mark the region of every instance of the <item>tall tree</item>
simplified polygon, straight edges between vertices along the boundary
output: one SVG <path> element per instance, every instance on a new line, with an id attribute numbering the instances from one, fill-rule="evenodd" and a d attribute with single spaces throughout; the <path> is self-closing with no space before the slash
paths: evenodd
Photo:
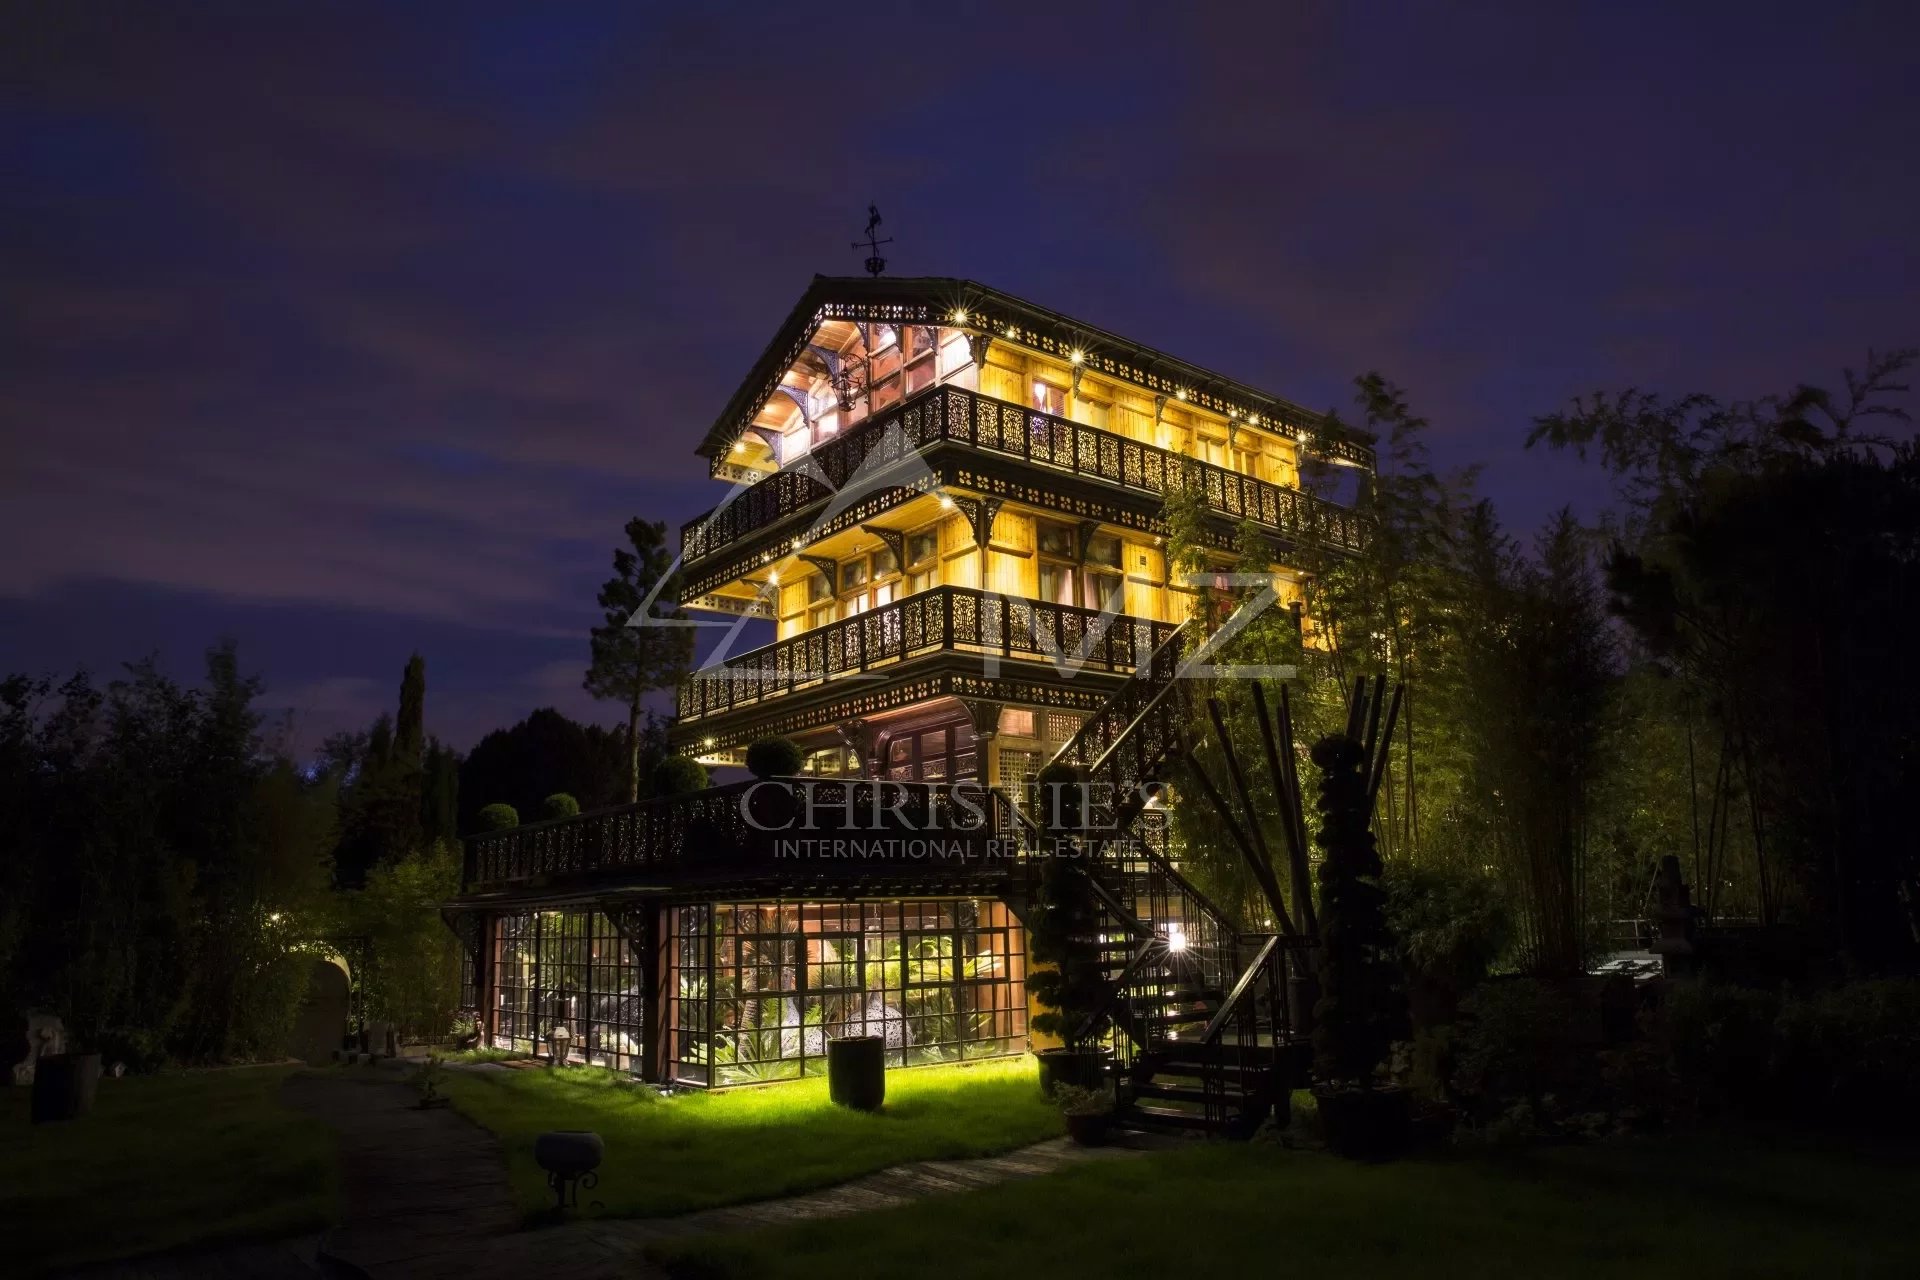
<path id="1" fill-rule="evenodd" d="M 671 624 L 686 617 L 676 604 L 663 613 L 657 601 L 675 601 L 676 585 L 672 579 L 673 556 L 666 543 L 666 524 L 633 518 L 624 527 L 629 545 L 613 552 L 614 576 L 605 583 L 596 597 L 605 621 L 591 632 L 591 662 L 582 685 L 594 698 L 618 702 L 627 709 L 627 801 L 637 802 L 640 792 L 643 701 L 650 692 L 675 687 L 691 666 L 694 637 L 690 628 Z"/>
<path id="2" fill-rule="evenodd" d="M 343 797 L 342 840 L 337 859 L 337 876 L 343 885 L 358 887 L 372 868 L 395 862 L 424 847 L 424 740 L 425 662 L 417 653 L 410 656 L 401 681 L 398 720 L 383 714 L 369 732 L 365 752 Z"/>

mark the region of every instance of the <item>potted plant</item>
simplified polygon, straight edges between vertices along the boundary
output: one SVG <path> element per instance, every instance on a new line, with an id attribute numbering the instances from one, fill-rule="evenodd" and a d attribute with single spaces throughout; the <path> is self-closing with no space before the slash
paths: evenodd
<path id="1" fill-rule="evenodd" d="M 421 1095 L 416 1107 L 423 1110 L 442 1108 L 452 1105 L 452 1098 L 440 1090 L 446 1079 L 446 1071 L 442 1058 L 437 1054 L 430 1054 L 414 1079 Z"/>
<path id="2" fill-rule="evenodd" d="M 1409 1110 L 1405 1091 L 1383 1082 L 1393 1041 L 1404 1038 L 1406 1011 L 1395 942 L 1386 918 L 1386 894 L 1380 883 L 1382 867 L 1370 828 L 1370 800 L 1363 746 L 1345 734 L 1332 734 L 1315 744 L 1310 757 L 1321 772 L 1317 805 L 1321 825 L 1314 839 L 1324 855 L 1316 872 L 1321 900 L 1320 976 L 1322 993 L 1314 1012 L 1314 1092 L 1328 1145 L 1340 1154 L 1369 1159 L 1389 1158 L 1403 1149 L 1407 1140 Z"/>
<path id="3" fill-rule="evenodd" d="M 1091 1089 L 1105 1085 L 1108 1057 L 1097 1041 L 1097 1023 L 1112 998 L 1100 970 L 1097 946 L 1097 906 L 1087 870 L 1081 863 L 1080 818 L 1084 781 L 1077 767 L 1051 764 L 1037 778 L 1046 841 L 1039 858 L 1040 872 L 1030 923 L 1030 953 L 1037 966 L 1028 970 L 1027 991 L 1042 1008 L 1030 1021 L 1034 1031 L 1060 1039 L 1060 1047 L 1037 1050 L 1042 1090 L 1049 1093 L 1066 1084 Z"/>
<path id="4" fill-rule="evenodd" d="M 1104 1146 L 1109 1140 L 1115 1109 L 1115 1098 L 1111 1087 L 1092 1089 L 1074 1085 L 1063 1085 L 1054 1092 L 1054 1101 L 1063 1114 L 1070 1139 L 1080 1146 Z"/>

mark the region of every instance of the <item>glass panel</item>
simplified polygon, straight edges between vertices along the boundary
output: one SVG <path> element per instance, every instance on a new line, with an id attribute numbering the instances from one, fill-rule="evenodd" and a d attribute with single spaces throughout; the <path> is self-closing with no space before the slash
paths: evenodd
<path id="1" fill-rule="evenodd" d="M 935 531 L 931 529 L 908 535 L 906 542 L 907 555 L 909 563 L 917 565 L 933 558 L 937 550 L 937 540 Z"/>

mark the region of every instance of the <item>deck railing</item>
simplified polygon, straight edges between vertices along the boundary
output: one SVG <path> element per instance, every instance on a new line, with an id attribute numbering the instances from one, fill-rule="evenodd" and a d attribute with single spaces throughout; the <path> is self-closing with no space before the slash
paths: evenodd
<path id="1" fill-rule="evenodd" d="M 1357 551 L 1365 544 L 1365 521 L 1352 510 L 1310 495 L 1104 430 L 950 385 L 932 388 L 876 415 L 735 495 L 730 501 L 683 526 L 681 552 L 687 565 L 768 535 L 774 524 L 840 492 L 855 474 L 874 475 L 917 451 L 940 443 L 955 443 L 1141 492 L 1162 496 L 1172 484 L 1198 487 L 1214 510 L 1236 521 L 1243 518 L 1296 541 L 1320 541 L 1341 550 Z"/>
<path id="2" fill-rule="evenodd" d="M 463 890 L 496 889 L 532 881 L 562 883 L 613 873 L 646 876 L 668 884 L 703 875 L 786 873 L 806 879 L 874 873 L 911 873 L 987 867 L 1007 871 L 1026 853 L 1031 835 L 1016 808 L 1003 795 L 976 782 L 913 783 L 879 780 L 785 778 L 734 783 L 685 795 L 600 810 L 551 821 L 468 836 Z"/>
<path id="3" fill-rule="evenodd" d="M 831 681 L 853 677 L 918 656 L 946 652 L 1055 663 L 1066 671 L 1127 672 L 1156 649 L 1175 630 L 1172 624 L 960 587 L 937 587 L 754 650 L 692 673 L 679 687 L 677 712 L 681 721 L 690 722 Z"/>

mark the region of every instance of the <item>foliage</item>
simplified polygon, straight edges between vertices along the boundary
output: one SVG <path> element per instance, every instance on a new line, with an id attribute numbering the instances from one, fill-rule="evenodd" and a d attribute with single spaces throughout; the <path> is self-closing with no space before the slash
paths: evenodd
<path id="1" fill-rule="evenodd" d="M 770 738 L 756 741 L 747 748 L 745 759 L 747 769 L 757 778 L 791 777 L 800 774 L 805 760 L 799 746 L 788 738 Z"/>
<path id="2" fill-rule="evenodd" d="M 1060 1084 L 1052 1091 L 1052 1100 L 1064 1116 L 1094 1116 L 1110 1114 L 1115 1109 L 1115 1094 L 1110 1088 L 1094 1089 L 1071 1084 Z"/>
<path id="3" fill-rule="evenodd" d="M 1364 1088 L 1384 1068 L 1392 1043 L 1406 1033 L 1404 997 L 1394 956 L 1396 944 L 1386 919 L 1386 895 L 1379 883 L 1382 867 L 1370 832 L 1362 745 L 1343 735 L 1329 735 L 1316 743 L 1310 756 L 1321 772 L 1316 805 L 1320 826 L 1313 839 L 1323 855 L 1316 873 L 1320 891 L 1321 950 L 1318 971 L 1323 993 L 1314 1011 L 1315 1074 L 1323 1085 Z"/>
<path id="4" fill-rule="evenodd" d="M 478 818 L 480 829 L 484 831 L 495 831 L 517 827 L 520 823 L 518 811 L 511 805 L 500 803 L 492 803 L 479 809 Z"/>
<path id="5" fill-rule="evenodd" d="M 339 1216 L 337 1141 L 325 1122 L 287 1106 L 281 1094 L 290 1072 L 280 1066 L 100 1080 L 94 1110 L 79 1122 L 37 1126 L 29 1124 L 30 1089 L 0 1089 L 0 1237 L 6 1240 L 10 1273 L 33 1275 L 95 1262 L 229 1239 L 286 1237 L 323 1228 Z"/>
<path id="6" fill-rule="evenodd" d="M 1048 840 L 1029 922 L 1029 953 L 1038 966 L 1027 969 L 1027 993 L 1042 1008 L 1029 1019 L 1033 1031 L 1059 1038 L 1069 1051 L 1081 1048 L 1080 1033 L 1105 1009 L 1109 996 L 1091 940 L 1097 923 L 1096 903 L 1088 873 L 1080 864 L 1082 850 L 1078 840 L 1083 819 L 1084 772 L 1071 764 L 1050 764 L 1035 778 L 1041 800 L 1042 826 Z"/>
<path id="7" fill-rule="evenodd" d="M 79 1045 L 109 1045 L 138 1063 L 166 1056 L 196 1061 L 243 1059 L 280 1052 L 304 989 L 303 937 L 324 900 L 336 788 L 331 779 L 310 780 L 270 753 L 258 737 L 258 680 L 241 675 L 234 649 L 209 650 L 202 687 L 183 689 L 148 661 L 129 665 L 124 678 L 101 690 L 82 672 L 60 686 L 16 675 L 0 683 L 0 811 L 11 846 L 0 864 L 0 947 L 7 1007 L 39 1007 L 62 1015 Z"/>
<path id="8" fill-rule="evenodd" d="M 437 845 L 370 872 L 364 888 L 348 895 L 345 915 L 348 932 L 367 940 L 367 953 L 359 978 L 367 1019 L 391 1022 L 406 1040 L 445 1039 L 459 1001 L 460 964 L 457 940 L 440 915 L 439 904 L 460 892 L 460 857 L 454 846 Z"/>
<path id="9" fill-rule="evenodd" d="M 1777 1023 L 1776 1059 L 1782 1090 L 1807 1101 L 1829 1123 L 1853 1124 L 1870 1130 L 1911 1132 L 1920 1127 L 1920 979 L 1867 980 L 1785 999 Z"/>
<path id="10" fill-rule="evenodd" d="M 725 1091 L 693 1091 L 664 1098 L 609 1071 L 453 1072 L 446 1086 L 458 1109 L 500 1136 L 517 1200 L 528 1213 L 536 1213 L 553 1202 L 543 1174 L 530 1158 L 534 1134 L 556 1128 L 592 1129 L 605 1137 L 607 1150 L 595 1196 L 610 1215 L 660 1216 L 802 1192 L 910 1161 L 978 1157 L 1018 1148 L 1062 1133 L 1061 1113 L 1035 1089 L 1031 1060 L 1004 1060 L 888 1071 L 886 1105 L 877 1113 L 858 1112 L 831 1104 L 824 1077 Z M 660 1153 L 672 1152 L 672 1176 L 661 1176 Z"/>
<path id="11" fill-rule="evenodd" d="M 1670 675 L 1677 703 L 1700 722 L 1723 759 L 1709 803 L 1740 799 L 1752 853 L 1735 868 L 1755 881 L 1752 898 L 1764 920 L 1794 916 L 1822 925 L 1858 967 L 1877 971 L 1910 970 L 1916 959 L 1915 905 L 1920 863 L 1903 799 L 1920 739 L 1920 683 L 1904 676 L 1920 576 L 1920 455 L 1884 431 L 1907 423 L 1898 401 L 1915 352 L 1873 355 L 1838 393 L 1803 385 L 1784 394 L 1728 404 L 1701 394 L 1667 398 L 1636 391 L 1588 398 L 1538 420 L 1529 440 L 1597 456 L 1614 478 L 1623 508 L 1607 570 L 1616 612 L 1630 628 L 1644 661 Z M 1694 875 L 1711 894 L 1728 872 Z"/>
<path id="12" fill-rule="evenodd" d="M 1511 915 L 1499 882 L 1490 875 L 1449 866 L 1402 865 L 1388 868 L 1380 881 L 1387 894 L 1386 918 L 1406 963 L 1414 969 L 1442 974 L 1464 987 L 1476 984 L 1507 949 L 1512 930 Z"/>
<path id="13" fill-rule="evenodd" d="M 577 816 L 581 811 L 581 806 L 576 798 L 567 792 L 557 792 L 547 796 L 542 805 L 543 820 L 554 820 Z"/>
<path id="14" fill-rule="evenodd" d="M 576 797 L 584 811 L 604 808 L 624 802 L 628 748 L 625 727 L 613 729 L 574 721 L 553 708 L 540 708 L 510 727 L 489 732 L 474 746 L 460 766 L 459 791 L 461 802 L 459 830 L 476 830 L 482 805 L 504 803 L 525 814 L 539 814 L 547 796 L 561 791 Z M 650 718 L 643 718 L 640 727 L 642 761 L 651 762 L 666 754 L 664 725 Z"/>
<path id="15" fill-rule="evenodd" d="M 689 757 L 675 753 L 664 756 L 655 765 L 652 776 L 651 789 L 654 796 L 664 798 L 688 794 L 705 789 L 710 785 L 708 771 L 705 766 Z"/>
<path id="16" fill-rule="evenodd" d="M 398 719 L 380 716 L 367 737 L 365 749 L 341 795 L 341 843 L 335 855 L 337 880 L 346 887 L 359 886 L 373 868 L 393 862 L 419 848 L 424 838 L 426 808 L 425 665 L 420 654 L 412 654 L 404 670 L 400 690 Z M 436 791 L 433 798 L 435 823 L 443 821 L 447 798 Z M 444 762 L 436 758 L 436 786 L 444 786 Z"/>
<path id="17" fill-rule="evenodd" d="M 1575 1106 L 1575 1099 L 1597 1086 L 1593 1057 L 1579 1032 L 1579 1006 L 1565 983 L 1518 976 L 1484 984 L 1466 995 L 1452 1041 L 1451 1092 L 1476 1118 L 1485 1123 L 1524 1105 L 1532 1115 L 1543 1116 L 1557 1108 Z"/>
<path id="18" fill-rule="evenodd" d="M 593 697 L 620 703 L 627 711 L 627 802 L 639 801 L 642 773 L 641 728 L 643 698 L 654 691 L 674 688 L 689 670 L 693 656 L 693 633 L 677 605 L 663 612 L 654 599 L 677 600 L 677 590 L 672 574 L 674 556 L 667 544 L 665 523 L 631 519 L 625 527 L 628 545 L 613 552 L 614 575 L 601 587 L 597 600 L 605 620 L 591 632 L 591 662 L 582 685 Z"/>

